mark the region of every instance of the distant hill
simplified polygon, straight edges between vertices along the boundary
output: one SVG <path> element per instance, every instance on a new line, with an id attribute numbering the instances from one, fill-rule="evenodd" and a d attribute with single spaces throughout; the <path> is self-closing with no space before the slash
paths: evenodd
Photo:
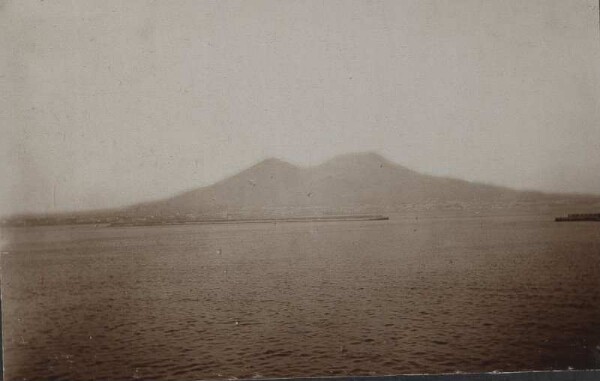
<path id="1" fill-rule="evenodd" d="M 489 207 L 521 207 L 525 205 L 573 205 L 582 203 L 596 207 L 600 207 L 600 196 L 557 194 L 550 194 L 532 191 L 519 191 L 503 187 L 475 183 L 456 179 L 424 175 L 392 162 L 375 153 L 359 153 L 339 156 L 317 166 L 302 168 L 277 159 L 267 159 L 233 176 L 206 187 L 188 191 L 163 200 L 141 203 L 125 208 L 76 213 L 66 213 L 47 216 L 21 216 L 7 221 L 23 225 L 34 224 L 109 222 L 141 219 L 160 220 L 283 217 L 294 217 L 312 215 L 341 215 L 431 209 L 469 209 L 475 205 Z"/>
<path id="2" fill-rule="evenodd" d="M 241 213 L 255 214 L 263 212 L 282 213 L 304 210 L 306 214 L 311 210 L 341 211 L 366 210 L 373 211 L 394 209 L 416 204 L 481 203 L 541 202 L 565 199 L 584 199 L 586 196 L 556 195 L 527 191 L 518 191 L 507 188 L 447 178 L 424 175 L 394 163 L 375 153 L 360 153 L 340 156 L 314 167 L 302 168 L 277 159 L 267 159 L 236 175 L 209 186 L 189 191 L 164 200 L 135 205 L 126 209 L 126 213 L 140 216 L 151 215 Z"/>

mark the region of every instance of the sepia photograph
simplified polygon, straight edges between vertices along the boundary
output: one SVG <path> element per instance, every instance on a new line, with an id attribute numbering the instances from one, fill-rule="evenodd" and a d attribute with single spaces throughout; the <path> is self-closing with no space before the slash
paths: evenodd
<path id="1" fill-rule="evenodd" d="M 600 7 L 594 0 L 0 0 L 0 266 L 3 380 L 13 381 L 309 379 L 408 380 L 504 380 L 517 371 L 526 380 L 600 380 Z"/>

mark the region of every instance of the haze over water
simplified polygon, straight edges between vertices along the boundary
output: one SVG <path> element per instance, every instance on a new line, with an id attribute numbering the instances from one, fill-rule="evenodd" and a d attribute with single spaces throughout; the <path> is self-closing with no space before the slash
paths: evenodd
<path id="1" fill-rule="evenodd" d="M 205 379 L 210 378 L 384 374 L 503 370 L 593 368 L 592 348 L 600 342 L 600 226 L 595 223 L 555 223 L 548 217 L 495 217 L 418 218 L 394 215 L 390 221 L 313 223 L 200 225 L 116 228 L 85 226 L 60 226 L 6 229 L 3 233 L 9 240 L 2 256 L 2 283 L 6 379 Z"/>

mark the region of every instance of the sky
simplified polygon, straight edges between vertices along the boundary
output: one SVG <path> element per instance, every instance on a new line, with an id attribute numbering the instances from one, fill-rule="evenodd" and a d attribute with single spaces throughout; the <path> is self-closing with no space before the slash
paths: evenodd
<path id="1" fill-rule="evenodd" d="M 502 0 L 300 1 L 0 0 L 0 177 L 0 214 L 67 211 L 113 207 L 165 197 L 191 188 L 209 185 L 271 156 L 302 166 L 316 165 L 342 153 L 374 151 L 395 162 L 422 172 L 525 189 L 559 192 L 600 193 L 600 37 L 597 0 Z"/>

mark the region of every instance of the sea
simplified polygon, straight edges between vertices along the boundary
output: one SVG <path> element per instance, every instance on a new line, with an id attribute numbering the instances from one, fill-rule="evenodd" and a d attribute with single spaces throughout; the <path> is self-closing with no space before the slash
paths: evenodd
<path id="1" fill-rule="evenodd" d="M 116 227 L 101 225 L 46 226 L 2 229 L 1 282 L 5 380 L 129 380 L 133 379 L 180 380 L 352 375 L 373 375 L 599 368 L 596 346 L 600 344 L 600 222 L 555 222 L 548 216 L 414 216 L 392 215 L 388 221 L 355 221 Z"/>

